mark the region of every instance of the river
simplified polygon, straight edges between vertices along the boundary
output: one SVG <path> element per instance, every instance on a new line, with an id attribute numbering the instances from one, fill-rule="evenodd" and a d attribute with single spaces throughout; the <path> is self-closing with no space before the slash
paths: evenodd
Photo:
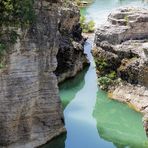
<path id="1" fill-rule="evenodd" d="M 127 105 L 112 100 L 108 98 L 107 94 L 99 89 L 97 83 L 97 78 L 95 66 L 93 57 L 91 53 L 92 45 L 92 41 L 88 40 L 85 44 L 85 52 L 91 64 L 81 72 L 74 78 L 66 81 L 59 86 L 61 99 L 63 106 L 64 110 L 65 126 L 67 130 L 67 134 L 63 134 L 60 136 L 54 139 L 47 144 L 42 147 L 44 148 L 148 148 L 148 140 L 145 133 L 142 123 L 142 115 L 129 108 Z M 102 24 L 106 19 L 109 12 L 115 8 L 125 5 L 140 6 L 147 7 L 145 1 L 137 0 L 97 0 L 87 8 L 81 9 L 81 13 L 87 17 L 87 19 L 93 19 L 97 25 Z"/>

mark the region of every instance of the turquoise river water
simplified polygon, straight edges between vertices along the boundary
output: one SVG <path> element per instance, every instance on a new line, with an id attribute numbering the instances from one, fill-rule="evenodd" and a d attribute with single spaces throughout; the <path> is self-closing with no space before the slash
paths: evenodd
<path id="1" fill-rule="evenodd" d="M 81 72 L 74 78 L 66 81 L 59 86 L 60 90 L 60 95 L 64 111 L 65 125 L 67 132 L 54 139 L 41 148 L 148 148 L 148 140 L 145 133 L 142 123 L 142 115 L 129 108 L 126 104 L 119 103 L 108 98 L 107 94 L 99 89 L 97 83 L 97 78 L 95 66 L 93 57 L 91 53 L 92 41 L 88 40 L 85 44 L 85 52 L 91 64 Z M 81 10 L 81 13 L 87 17 L 87 19 L 93 19 L 98 26 L 107 19 L 107 15 L 114 9 L 121 6 L 126 5 L 126 6 L 130 5 L 135 6 L 148 7 L 146 0 L 97 0 L 88 7 Z"/>

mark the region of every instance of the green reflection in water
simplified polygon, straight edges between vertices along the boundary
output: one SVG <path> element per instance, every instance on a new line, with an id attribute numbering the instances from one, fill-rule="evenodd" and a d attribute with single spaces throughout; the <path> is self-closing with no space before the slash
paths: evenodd
<path id="1" fill-rule="evenodd" d="M 100 90 L 99 89 L 97 96 L 97 100 L 93 115 L 95 119 L 96 117 L 98 131 L 100 135 L 100 137 L 106 140 L 113 142 L 116 147 L 119 148 L 126 148 L 124 147 L 133 148 L 148 148 L 148 141 L 143 127 L 142 120 L 142 115 L 139 113 L 138 113 L 131 109 L 126 105 L 110 99 L 108 98 L 106 93 Z"/>
<path id="2" fill-rule="evenodd" d="M 41 148 L 64 148 L 65 146 L 66 134 L 61 134 L 61 135 L 55 138 L 48 143 L 40 147 Z"/>
<path id="3" fill-rule="evenodd" d="M 88 69 L 88 67 L 86 67 L 83 71 L 79 72 L 76 77 L 70 79 L 65 81 L 59 85 L 59 91 L 62 103 L 63 109 L 65 109 L 68 104 L 74 99 L 76 94 L 77 94 L 78 91 L 82 89 L 85 83 L 85 82 L 84 78 L 86 73 Z M 57 137 L 50 141 L 46 144 L 40 147 L 41 148 L 65 148 L 66 133 L 64 134 L 63 134 Z"/>
<path id="4" fill-rule="evenodd" d="M 63 83 L 62 82 L 59 86 L 60 93 L 59 91 L 61 99 L 63 108 L 65 109 L 66 106 L 74 99 L 77 92 L 82 89 L 85 83 L 84 77 L 85 77 L 86 72 L 88 69 L 88 67 L 86 67 L 83 71 L 79 72 L 77 76 L 71 79 L 67 80 Z"/>

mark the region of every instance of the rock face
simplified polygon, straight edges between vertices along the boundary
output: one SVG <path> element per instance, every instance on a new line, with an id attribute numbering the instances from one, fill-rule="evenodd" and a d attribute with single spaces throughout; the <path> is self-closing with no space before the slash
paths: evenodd
<path id="1" fill-rule="evenodd" d="M 110 96 L 114 99 L 131 104 L 140 112 L 144 113 L 144 122 L 145 128 L 148 134 L 148 131 L 148 89 L 148 9 L 144 9 L 129 7 L 127 8 L 121 8 L 110 14 L 108 18 L 108 22 L 97 30 L 95 38 L 96 47 L 93 52 L 96 60 L 96 64 L 98 71 L 99 76 L 107 77 L 107 80 L 110 80 L 110 83 L 105 83 L 111 86 L 107 87 L 110 92 Z M 113 72 L 115 73 L 115 77 L 112 76 Z"/>
<path id="2" fill-rule="evenodd" d="M 61 20 L 59 26 L 59 30 L 61 35 L 60 46 L 59 51 L 57 55 L 58 66 L 55 72 L 57 76 L 58 80 L 58 82 L 61 82 L 68 78 L 75 76 L 80 70 L 82 70 L 85 65 L 88 65 L 88 59 L 87 61 L 86 56 L 84 53 L 84 47 L 83 49 L 85 39 L 83 38 L 81 34 L 82 32 L 79 21 L 80 17 L 80 13 L 78 8 L 73 6 L 70 3 L 67 9 L 62 9 L 61 13 L 62 15 Z"/>
<path id="3" fill-rule="evenodd" d="M 119 44 L 127 40 L 140 39 L 144 39 L 148 37 L 148 18 L 147 13 L 148 13 L 146 9 L 136 8 L 130 7 L 129 7 L 122 9 L 118 9 L 114 12 L 111 13 L 108 17 L 108 22 L 103 26 L 99 28 L 96 34 L 96 43 L 99 42 L 106 40 L 110 43 L 113 44 Z"/>
<path id="4" fill-rule="evenodd" d="M 56 56 L 59 50 L 58 59 L 58 69 L 62 69 L 62 68 L 73 64 L 74 65 L 82 68 L 83 61 L 86 61 L 83 53 L 82 46 L 78 43 L 82 38 L 80 35 L 81 31 L 77 32 L 80 28 L 78 23 L 79 15 L 78 9 L 74 5 L 70 5 L 74 12 L 72 13 L 62 0 L 36 0 L 34 5 L 36 16 L 37 16 L 34 24 L 29 28 L 24 30 L 18 29 L 18 33 L 20 37 L 15 45 L 10 47 L 5 68 L 0 70 L 0 147 L 21 148 L 33 148 L 45 143 L 52 138 L 64 131 L 62 110 L 58 93 L 57 78 L 55 74 L 59 75 L 57 68 L 57 60 Z M 61 60 L 67 61 L 63 59 L 66 55 L 70 46 L 71 60 L 64 65 L 60 64 Z M 71 33 L 72 35 L 73 42 L 67 42 L 66 43 Z M 75 58 L 81 60 L 79 63 L 72 58 L 78 56 Z M 64 28 L 66 28 L 66 33 L 64 36 Z M 62 59 L 59 55 L 63 54 Z M 74 42 L 74 45 L 71 44 Z"/>

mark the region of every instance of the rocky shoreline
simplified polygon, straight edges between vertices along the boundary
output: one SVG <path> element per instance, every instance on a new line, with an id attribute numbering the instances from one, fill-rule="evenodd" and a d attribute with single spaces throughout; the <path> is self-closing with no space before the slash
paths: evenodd
<path id="1" fill-rule="evenodd" d="M 97 71 L 99 79 L 99 84 L 102 89 L 106 89 L 109 93 L 110 97 L 119 101 L 126 103 L 131 107 L 140 112 L 143 113 L 144 117 L 143 120 L 145 129 L 148 135 L 148 10 L 146 9 L 130 7 L 121 8 L 111 13 L 108 17 L 108 21 L 103 25 L 97 29 L 95 36 L 95 43 L 96 45 L 93 52 L 95 59 Z"/>

